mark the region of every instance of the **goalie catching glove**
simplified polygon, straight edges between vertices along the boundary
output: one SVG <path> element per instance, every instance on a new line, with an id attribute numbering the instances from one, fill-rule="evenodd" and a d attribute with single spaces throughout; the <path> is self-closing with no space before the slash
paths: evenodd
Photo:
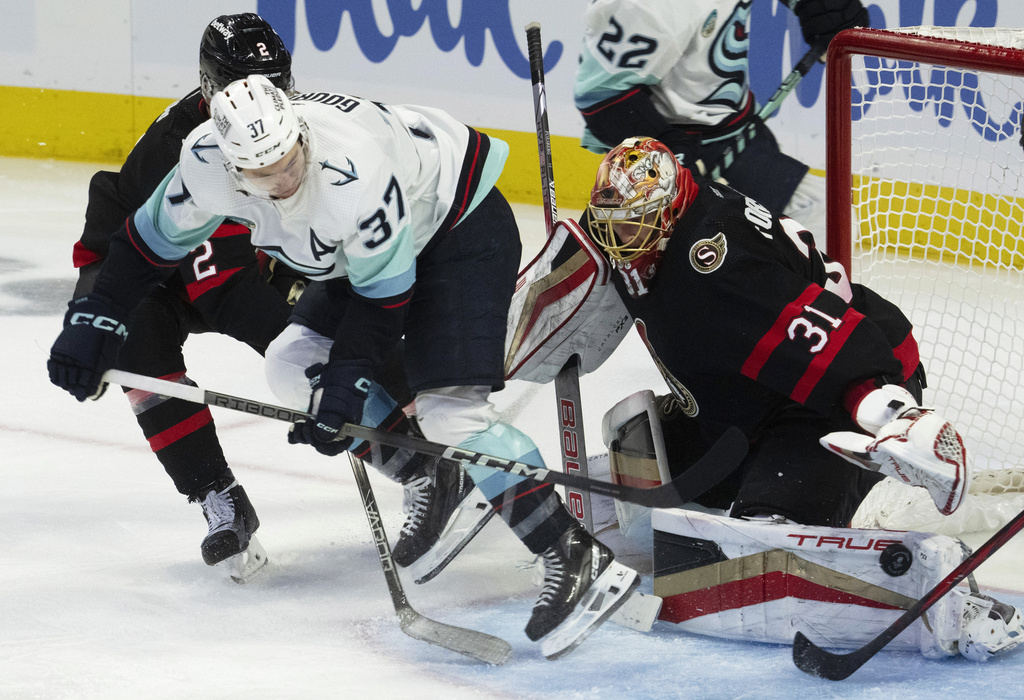
<path id="1" fill-rule="evenodd" d="M 107 384 L 102 381 L 103 374 L 115 365 L 120 348 L 127 336 L 127 329 L 123 321 L 127 314 L 119 311 L 102 296 L 91 294 L 69 302 L 69 309 L 64 318 L 64 328 L 52 346 L 47 366 L 51 382 L 69 392 L 79 401 L 84 401 L 88 398 L 97 399 L 104 393 Z"/>
<path id="2" fill-rule="evenodd" d="M 347 450 L 353 443 L 352 438 L 336 440 L 340 428 L 347 423 L 357 423 L 361 420 L 364 404 L 371 384 L 369 363 L 358 361 L 332 361 L 325 365 L 319 362 L 305 370 L 313 391 L 309 410 L 316 418 L 297 422 L 289 429 L 288 440 L 290 444 L 310 444 L 323 455 L 335 456 Z"/>
<path id="3" fill-rule="evenodd" d="M 820 441 L 823 446 L 853 463 L 873 471 L 877 471 L 908 484 L 926 488 L 937 508 L 944 515 L 952 514 L 959 506 L 968 490 L 971 470 L 961 436 L 950 423 L 930 409 L 920 407 L 909 391 L 899 385 L 885 385 L 866 394 L 851 413 L 857 424 L 871 435 L 848 432 L 835 432 L 824 436 Z"/>

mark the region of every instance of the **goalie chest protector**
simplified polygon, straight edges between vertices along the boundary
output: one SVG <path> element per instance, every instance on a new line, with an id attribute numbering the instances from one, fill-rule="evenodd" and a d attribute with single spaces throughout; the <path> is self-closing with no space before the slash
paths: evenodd
<path id="1" fill-rule="evenodd" d="M 610 280 L 610 265 L 576 221 L 564 220 L 559 222 L 540 252 L 519 274 L 508 317 L 505 356 L 505 379 L 521 379 L 538 383 L 550 383 L 572 354 L 580 355 L 580 373 L 592 372 L 605 361 L 629 330 L 631 318 Z"/>

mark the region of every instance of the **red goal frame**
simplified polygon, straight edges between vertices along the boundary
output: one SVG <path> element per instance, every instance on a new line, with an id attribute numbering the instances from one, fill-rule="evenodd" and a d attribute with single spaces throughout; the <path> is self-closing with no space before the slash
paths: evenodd
<path id="1" fill-rule="evenodd" d="M 841 32 L 832 40 L 827 50 L 826 71 L 826 154 L 827 249 L 829 256 L 841 263 L 851 275 L 851 208 L 852 200 L 851 141 L 851 83 L 851 58 L 855 55 L 866 55 L 884 58 L 928 63 L 1000 74 L 1024 76 L 1024 50 L 996 47 L 951 39 L 917 36 L 879 29 L 849 29 Z"/>

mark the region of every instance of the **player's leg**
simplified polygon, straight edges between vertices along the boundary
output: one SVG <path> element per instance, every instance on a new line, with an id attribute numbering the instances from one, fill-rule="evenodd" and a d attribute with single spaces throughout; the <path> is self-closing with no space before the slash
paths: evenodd
<path id="1" fill-rule="evenodd" d="M 417 288 L 407 324 L 406 362 L 411 387 L 416 394 L 418 423 L 427 439 L 543 466 L 539 452 L 531 439 L 513 426 L 501 422 L 487 398 L 490 390 L 503 387 L 503 359 L 507 316 L 521 254 L 518 231 L 509 205 L 495 188 L 471 215 L 454 229 L 441 235 L 418 259 Z M 613 554 L 578 525 L 550 484 L 537 484 L 508 473 L 470 466 L 467 470 L 477 489 L 530 550 L 544 559 L 545 584 L 526 629 L 530 639 L 546 638 L 541 646 L 547 656 L 558 656 L 572 649 L 612 613 L 638 583 L 636 572 L 615 562 Z M 590 617 L 584 613 L 599 596 L 598 612 Z M 447 539 L 441 535 L 437 547 L 447 546 Z M 445 561 L 444 557 L 431 557 L 431 561 Z"/>
<path id="2" fill-rule="evenodd" d="M 177 490 L 191 502 L 200 502 L 208 524 L 208 532 L 200 546 L 205 563 L 212 565 L 245 551 L 259 524 L 259 519 L 243 488 L 237 481 L 227 463 L 218 439 L 209 407 L 139 390 L 128 390 L 127 395 L 137 420 L 154 453 L 174 483 Z M 132 315 L 130 334 L 119 354 L 118 367 L 125 370 L 189 384 L 181 348 L 190 331 L 206 330 L 196 311 L 162 286 L 143 301 Z"/>

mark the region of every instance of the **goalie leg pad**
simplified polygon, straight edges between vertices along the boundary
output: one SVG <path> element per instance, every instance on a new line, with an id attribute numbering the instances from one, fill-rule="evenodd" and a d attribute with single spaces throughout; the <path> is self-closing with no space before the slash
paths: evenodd
<path id="1" fill-rule="evenodd" d="M 610 478 L 613 483 L 646 488 L 658 486 L 671 480 L 663 435 L 654 393 L 649 390 L 643 390 L 621 400 L 606 413 L 602 422 L 603 440 L 609 451 Z M 651 509 L 640 505 L 615 501 L 614 506 L 621 534 L 630 539 L 651 542 Z"/>
<path id="2" fill-rule="evenodd" d="M 676 509 L 654 510 L 654 594 L 665 599 L 659 619 L 675 623 L 686 631 L 733 639 L 790 644 L 798 630 L 820 646 L 856 648 L 875 638 L 960 563 L 964 554 L 958 540 L 929 533 L 885 531 L 797 525 L 781 519 L 744 520 Z M 889 648 L 920 651 L 930 657 L 954 655 L 960 634 L 960 614 L 949 595 L 894 640 Z"/>

